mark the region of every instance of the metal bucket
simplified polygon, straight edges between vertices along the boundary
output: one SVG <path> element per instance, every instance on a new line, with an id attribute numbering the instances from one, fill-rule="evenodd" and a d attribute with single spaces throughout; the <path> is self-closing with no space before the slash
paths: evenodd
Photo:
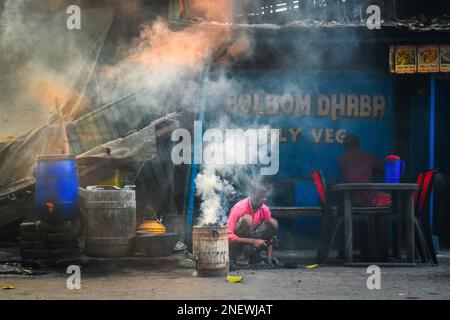
<path id="1" fill-rule="evenodd" d="M 127 188 L 123 189 L 119 189 L 115 187 L 108 187 L 96 188 L 88 187 L 88 189 L 81 189 L 80 194 L 83 215 L 85 248 L 85 253 L 90 256 L 99 257 L 121 257 L 131 255 L 134 244 L 134 240 L 136 231 L 136 208 L 135 191 Z"/>
<path id="2" fill-rule="evenodd" d="M 227 275 L 229 268 L 229 258 L 228 235 L 226 227 L 203 227 L 193 226 L 193 235 L 192 239 L 193 243 L 193 254 L 196 259 L 196 265 L 197 275 L 201 277 L 219 277 Z"/>

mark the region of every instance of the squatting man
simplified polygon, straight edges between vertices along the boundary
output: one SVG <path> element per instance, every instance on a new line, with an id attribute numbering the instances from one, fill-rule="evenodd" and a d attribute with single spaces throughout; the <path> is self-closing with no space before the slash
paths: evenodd
<path id="1" fill-rule="evenodd" d="M 232 267 L 237 261 L 242 259 L 247 260 L 251 264 L 260 263 L 263 259 L 261 255 L 263 250 L 267 250 L 267 262 L 270 267 L 279 263 L 273 256 L 273 245 L 278 227 L 278 222 L 272 218 L 269 207 L 264 204 L 267 196 L 267 190 L 263 185 L 258 185 L 252 187 L 248 197 L 240 201 L 233 206 L 231 210 L 227 221 L 227 225 L 229 244 L 229 250 L 231 263 Z"/>

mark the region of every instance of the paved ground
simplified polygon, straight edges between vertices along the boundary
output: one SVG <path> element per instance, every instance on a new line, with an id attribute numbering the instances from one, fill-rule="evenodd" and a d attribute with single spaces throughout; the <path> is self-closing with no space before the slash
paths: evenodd
<path id="1" fill-rule="evenodd" d="M 242 270 L 238 273 L 245 276 L 242 283 L 229 283 L 223 278 L 198 278 L 193 276 L 193 268 L 184 264 L 155 271 L 155 266 L 134 268 L 110 268 L 106 271 L 82 270 L 81 290 L 67 290 L 66 280 L 69 275 L 61 272 L 36 276 L 18 275 L 0 275 L 0 285 L 13 285 L 16 289 L 0 290 L 0 299 L 173 299 L 264 299 L 450 299 L 450 253 L 439 256 L 440 265 L 435 267 L 428 266 L 406 267 L 386 267 L 381 269 L 381 290 L 368 290 L 366 284 L 368 276 L 365 268 L 358 268 L 330 266 L 308 269 L 302 264 L 296 269 L 256 270 Z"/>

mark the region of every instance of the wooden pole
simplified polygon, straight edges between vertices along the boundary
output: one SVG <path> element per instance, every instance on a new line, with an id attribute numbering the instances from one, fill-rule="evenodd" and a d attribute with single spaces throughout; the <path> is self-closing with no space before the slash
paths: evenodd
<path id="1" fill-rule="evenodd" d="M 69 154 L 70 152 L 69 141 L 68 139 L 65 125 L 63 115 L 59 107 L 58 98 L 55 98 L 55 106 L 60 123 L 62 129 L 63 137 L 63 142 L 64 154 Z"/>

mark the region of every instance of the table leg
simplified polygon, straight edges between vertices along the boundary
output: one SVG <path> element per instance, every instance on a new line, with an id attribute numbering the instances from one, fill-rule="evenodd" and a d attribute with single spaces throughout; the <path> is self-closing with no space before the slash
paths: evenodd
<path id="1" fill-rule="evenodd" d="M 402 220 L 403 216 L 401 208 L 401 202 L 400 193 L 394 189 L 391 193 L 392 207 L 394 220 L 392 224 L 392 234 L 393 240 L 392 244 L 393 248 L 393 255 L 395 259 L 401 259 L 400 244 L 400 237 L 401 225 L 404 220 Z M 401 220 L 395 220 L 397 215 Z"/>
<path id="2" fill-rule="evenodd" d="M 379 261 L 388 262 L 389 258 L 389 253 L 388 232 L 388 226 L 387 217 L 380 217 L 380 234 L 381 260 Z"/>
<path id="3" fill-rule="evenodd" d="M 353 262 L 353 229 L 352 214 L 351 191 L 344 191 L 344 218 L 345 240 L 345 263 L 349 263 Z"/>
<path id="4" fill-rule="evenodd" d="M 415 261 L 415 246 L 414 223 L 414 201 L 413 192 L 405 192 L 405 202 L 406 200 L 405 208 L 405 220 L 406 234 L 407 256 L 407 262 L 414 263 Z"/>
<path id="5" fill-rule="evenodd" d="M 368 250 L 367 255 L 368 261 L 372 262 L 377 261 L 378 257 L 377 256 L 377 228 L 376 217 L 373 215 L 368 215 L 367 220 L 368 218 L 368 247 L 367 245 Z"/>

